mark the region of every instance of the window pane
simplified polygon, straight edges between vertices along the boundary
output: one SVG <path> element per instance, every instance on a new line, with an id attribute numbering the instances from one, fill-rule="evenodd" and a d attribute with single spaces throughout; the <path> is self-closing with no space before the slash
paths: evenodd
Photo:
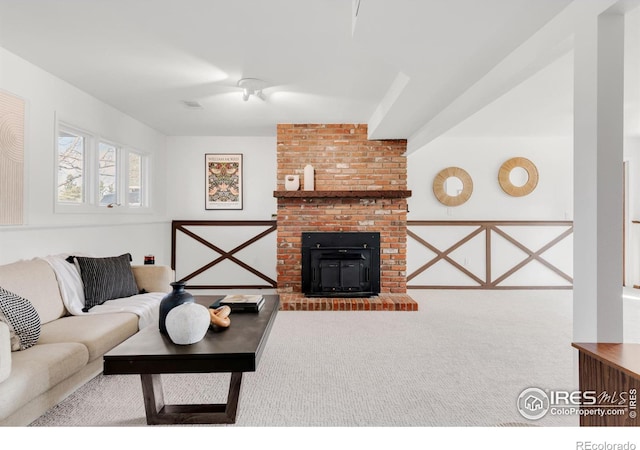
<path id="1" fill-rule="evenodd" d="M 128 204 L 132 207 L 138 207 L 142 206 L 142 187 L 143 189 L 142 180 L 142 156 L 135 153 L 129 153 L 129 160 L 128 187 L 129 191 L 128 198 Z"/>
<path id="2" fill-rule="evenodd" d="M 100 206 L 108 205 L 114 203 L 118 203 L 117 180 L 117 149 L 112 145 L 100 142 L 98 156 L 99 168 L 98 172 L 99 178 L 99 184 L 98 188 L 100 201 Z"/>
<path id="3" fill-rule="evenodd" d="M 58 183 L 57 196 L 58 202 L 78 203 L 82 203 L 84 199 L 83 185 L 84 163 L 84 158 L 86 141 L 84 137 L 65 131 L 60 131 L 58 138 Z"/>

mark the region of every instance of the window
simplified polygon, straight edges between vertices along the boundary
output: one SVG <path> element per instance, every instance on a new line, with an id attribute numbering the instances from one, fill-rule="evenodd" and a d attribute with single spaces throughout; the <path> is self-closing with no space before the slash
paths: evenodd
<path id="1" fill-rule="evenodd" d="M 57 179 L 56 212 L 92 212 L 125 210 L 134 211 L 143 211 L 148 205 L 147 183 L 148 177 L 148 155 L 108 141 L 88 132 L 81 131 L 59 122 L 57 142 Z"/>
<path id="2" fill-rule="evenodd" d="M 98 145 L 98 176 L 99 184 L 98 188 L 99 202 L 100 206 L 105 206 L 114 205 L 119 203 L 117 176 L 118 160 L 119 149 L 112 145 L 101 142 Z"/>
<path id="3" fill-rule="evenodd" d="M 84 191 L 85 151 L 86 141 L 86 137 L 78 133 L 68 130 L 61 129 L 58 135 L 57 149 L 58 165 L 57 202 L 64 203 L 79 204 L 83 203 L 85 198 Z"/>
<path id="4" fill-rule="evenodd" d="M 143 183 L 143 155 L 133 152 L 129 152 L 128 171 L 128 180 L 127 184 L 128 188 L 128 205 L 131 207 L 141 207 L 143 204 L 143 193 L 142 189 Z"/>

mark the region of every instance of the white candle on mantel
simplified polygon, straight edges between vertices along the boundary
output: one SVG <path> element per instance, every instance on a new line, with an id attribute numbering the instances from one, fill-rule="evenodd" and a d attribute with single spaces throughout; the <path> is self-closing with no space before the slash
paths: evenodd
<path id="1" fill-rule="evenodd" d="M 313 191 L 314 189 L 314 169 L 312 165 L 309 164 L 305 166 L 304 171 L 304 190 L 307 191 Z"/>

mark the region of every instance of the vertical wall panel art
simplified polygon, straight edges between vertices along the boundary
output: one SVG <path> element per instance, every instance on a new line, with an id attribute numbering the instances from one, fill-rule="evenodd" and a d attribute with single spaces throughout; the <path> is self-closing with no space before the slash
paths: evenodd
<path id="1" fill-rule="evenodd" d="M 24 133 L 25 101 L 0 90 L 0 225 L 18 225 L 23 223 L 24 172 Z"/>

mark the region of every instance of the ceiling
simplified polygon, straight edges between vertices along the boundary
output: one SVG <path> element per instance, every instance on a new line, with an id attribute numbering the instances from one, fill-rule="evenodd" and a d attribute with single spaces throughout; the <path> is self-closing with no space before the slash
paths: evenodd
<path id="1" fill-rule="evenodd" d="M 368 123 L 373 138 L 410 138 L 465 93 L 532 35 L 570 4 L 572 0 L 360 0 L 356 20 L 354 0 L 0 0 L 0 42 L 1 46 L 166 135 L 274 136 L 276 123 Z M 264 79 L 266 102 L 254 97 L 244 102 L 236 82 L 245 76 Z M 202 109 L 188 109 L 183 101 L 198 101 Z"/>
<path id="2" fill-rule="evenodd" d="M 484 107 L 467 119 L 462 121 L 447 132 L 447 136 L 462 137 L 515 137 L 520 136 L 573 137 L 573 52 L 568 52 L 529 77 L 509 91 Z"/>

